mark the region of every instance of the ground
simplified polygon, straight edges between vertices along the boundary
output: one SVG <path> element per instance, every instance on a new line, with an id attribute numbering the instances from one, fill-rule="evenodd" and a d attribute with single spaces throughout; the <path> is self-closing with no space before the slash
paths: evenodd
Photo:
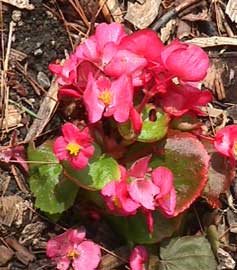
<path id="1" fill-rule="evenodd" d="M 0 138 L 2 150 L 8 147 L 13 137 L 17 135 L 17 142 L 26 144 L 35 137 L 34 131 L 29 137 L 29 131 L 45 98 L 51 89 L 53 76 L 48 70 L 48 65 L 53 62 L 63 60 L 81 40 L 93 30 L 94 22 L 111 21 L 124 21 L 125 13 L 125 24 L 129 32 L 140 27 L 155 27 L 164 43 L 177 38 L 184 40 L 190 39 L 194 43 L 201 42 L 194 39 L 202 37 L 206 38 L 202 47 L 208 52 L 211 60 L 211 66 L 208 75 L 203 84 L 214 92 L 215 98 L 213 105 L 209 110 L 209 119 L 206 126 L 222 127 L 229 123 L 236 123 L 237 119 L 236 64 L 236 39 L 230 39 L 237 35 L 237 24 L 223 12 L 228 1 L 183 1 L 184 9 L 178 11 L 182 1 L 168 1 L 164 0 L 157 10 L 157 14 L 151 14 L 146 10 L 151 10 L 152 1 L 108 1 L 107 10 L 101 1 L 80 1 L 81 12 L 78 8 L 79 1 L 53 0 L 48 1 L 38 0 L 32 0 L 35 9 L 30 10 L 18 8 L 15 1 L 0 1 L 1 46 L 2 74 L 1 80 L 0 107 L 1 116 L 0 129 Z M 78 221 L 75 214 L 79 207 L 78 203 L 68 211 L 56 222 L 49 218 L 34 207 L 34 198 L 29 190 L 27 174 L 19 165 L 0 163 L 0 270 L 9 269 L 13 270 L 28 269 L 32 270 L 43 269 L 53 269 L 52 265 L 45 255 L 45 248 L 47 240 L 54 235 L 59 234 L 64 229 L 84 223 L 89 237 L 104 247 L 104 257 L 102 269 L 117 269 L 123 265 L 123 261 L 114 256 L 112 251 L 116 249 L 121 259 L 127 257 L 127 247 L 121 239 L 105 221 L 96 221 L 84 216 Z M 223 196 L 223 207 L 214 210 L 202 201 L 195 205 L 199 211 L 201 218 L 205 218 L 205 211 L 216 219 L 219 236 L 223 241 L 227 257 L 231 255 L 233 259 L 237 261 L 236 231 L 234 227 L 236 223 L 236 211 L 234 204 L 237 193 L 234 183 L 227 197 Z M 56 105 L 52 104 L 52 111 L 43 124 L 45 128 L 38 136 L 37 145 L 41 144 L 46 138 L 53 138 L 58 134 L 61 123 L 77 117 L 72 104 L 65 103 L 56 110 Z M 201 231 L 199 221 L 190 221 L 193 227 L 189 230 L 195 234 Z M 170 11 L 177 9 L 174 17 L 168 16 L 168 21 L 161 25 L 163 15 Z M 233 263 L 225 261 L 223 269 L 233 269 Z M 218 36 L 216 43 L 212 43 L 211 36 Z M 147 2 L 147 6 L 139 9 L 143 2 Z M 132 10 L 128 11 L 132 4 L 137 6 Z M 112 3 L 118 2 L 115 8 L 111 8 Z M 89 29 L 88 21 L 92 21 Z M 230 38 L 223 41 L 222 37 Z M 137 20 L 143 15 L 143 20 Z M 158 27 L 155 22 L 159 23 Z"/>

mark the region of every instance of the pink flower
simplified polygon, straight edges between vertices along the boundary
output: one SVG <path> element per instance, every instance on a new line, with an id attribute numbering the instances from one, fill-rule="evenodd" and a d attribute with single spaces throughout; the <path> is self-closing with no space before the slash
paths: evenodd
<path id="1" fill-rule="evenodd" d="M 131 270 L 146 270 L 145 264 L 147 263 L 149 259 L 149 255 L 145 247 L 143 246 L 136 246 L 132 251 L 129 258 L 129 262 Z"/>
<path id="2" fill-rule="evenodd" d="M 99 246 L 93 242 L 85 239 L 85 230 L 83 229 L 78 230 L 74 229 L 69 229 L 64 233 L 53 238 L 47 242 L 46 253 L 49 258 L 56 262 L 58 270 L 70 270 L 72 265 L 74 270 L 92 270 L 96 269 L 100 261 L 101 257 L 101 252 Z"/>
<path id="3" fill-rule="evenodd" d="M 113 23 L 110 24 L 102 23 L 96 27 L 96 31 L 94 35 L 85 40 L 82 44 L 77 47 L 76 51 L 76 55 L 78 59 L 90 61 L 102 69 L 104 65 L 110 61 L 113 56 L 117 51 L 117 46 L 123 37 L 127 36 L 126 35 L 124 28 L 121 24 Z"/>
<path id="4" fill-rule="evenodd" d="M 182 43 L 176 40 L 170 44 L 163 49 L 161 53 L 161 59 L 164 66 L 167 70 L 172 76 L 177 77 L 182 81 L 191 81 L 193 82 L 203 80 L 206 75 L 209 64 L 208 56 L 200 47 L 193 45 L 186 44 Z"/>
<path id="5" fill-rule="evenodd" d="M 89 75 L 88 83 L 86 89 L 84 93 L 83 98 L 86 108 L 88 112 L 89 121 L 92 123 L 99 121 L 103 115 L 107 117 L 114 115 L 113 116 L 116 121 L 120 123 L 127 121 L 129 117 L 130 111 L 133 105 L 132 101 L 133 97 L 133 89 L 130 78 L 124 75 L 120 76 L 117 80 L 111 81 L 106 77 L 101 77 L 97 80 L 91 75 Z"/>
<path id="6" fill-rule="evenodd" d="M 81 169 L 87 166 L 89 158 L 93 156 L 94 152 L 94 147 L 90 144 L 92 143 L 92 139 L 90 136 L 88 128 L 86 128 L 83 130 L 79 130 L 76 126 L 71 123 L 67 123 L 63 125 L 62 130 L 63 136 L 58 137 L 55 141 L 53 147 L 54 152 L 56 156 L 60 161 L 67 160 L 71 166 L 75 169 Z"/>
<path id="7" fill-rule="evenodd" d="M 120 166 L 121 177 L 119 181 L 112 181 L 107 184 L 102 190 L 101 193 L 104 199 L 107 206 L 110 210 L 111 211 L 116 214 L 123 215 L 121 216 L 135 215 L 137 210 L 140 206 L 140 205 L 131 198 L 128 192 L 127 175 L 126 170 L 124 167 Z"/>
<path id="8" fill-rule="evenodd" d="M 158 193 L 159 195 L 159 188 L 150 180 L 152 179 L 147 179 L 146 174 L 148 170 L 148 163 L 150 159 L 150 156 L 148 156 L 140 159 L 134 163 L 130 169 L 128 171 L 128 176 L 130 177 L 131 181 L 128 187 L 128 191 L 132 199 L 138 203 L 143 207 L 148 210 L 154 210 L 155 208 L 155 203 L 154 198 Z"/>
<path id="9" fill-rule="evenodd" d="M 183 85 L 176 85 L 172 83 L 169 87 L 167 91 L 162 97 L 161 103 L 165 112 L 169 113 L 171 115 L 176 116 L 180 116 L 186 113 L 191 110 L 195 112 L 197 114 L 202 114 L 202 113 L 198 108 L 198 106 L 202 106 L 205 105 L 212 100 L 212 94 L 208 91 L 202 91 L 192 86 L 187 84 Z"/>
<path id="10" fill-rule="evenodd" d="M 232 161 L 234 165 L 237 153 L 237 125 L 230 125 L 223 128 L 216 133 L 214 140 L 214 145 L 217 151 L 224 155 L 228 157 L 232 160 Z"/>
<path id="11" fill-rule="evenodd" d="M 156 197 L 156 202 L 158 206 L 165 215 L 169 217 L 173 216 L 174 214 L 175 209 L 176 205 L 176 192 L 174 188 L 173 181 L 173 175 L 171 171 L 168 168 L 164 167 L 159 167 L 152 171 L 152 178 L 153 182 L 160 190 L 159 194 Z"/>

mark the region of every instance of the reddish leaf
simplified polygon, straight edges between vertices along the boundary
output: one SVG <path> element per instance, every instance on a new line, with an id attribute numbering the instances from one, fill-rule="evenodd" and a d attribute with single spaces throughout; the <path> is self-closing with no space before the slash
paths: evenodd
<path id="1" fill-rule="evenodd" d="M 206 186 L 202 194 L 202 195 L 208 202 L 212 207 L 217 208 L 221 207 L 221 203 L 219 200 L 220 193 L 221 194 L 225 192 L 229 189 L 233 179 L 234 179 L 235 173 L 235 168 L 232 166 L 229 158 L 215 151 L 214 146 L 213 147 L 212 143 L 205 141 L 204 144 L 211 157 L 208 175 L 208 181 Z"/>
<path id="2" fill-rule="evenodd" d="M 174 176 L 174 183 L 175 189 L 177 193 L 176 206 L 174 216 L 176 216 L 184 211 L 199 197 L 205 186 L 207 182 L 208 168 L 209 160 L 210 158 L 206 150 L 201 142 L 193 135 L 189 133 L 185 132 L 175 131 L 171 131 L 168 136 L 164 143 L 164 153 L 153 157 L 153 161 L 151 163 L 152 168 L 156 168 L 160 166 L 164 166 L 168 168 L 173 172 Z"/>

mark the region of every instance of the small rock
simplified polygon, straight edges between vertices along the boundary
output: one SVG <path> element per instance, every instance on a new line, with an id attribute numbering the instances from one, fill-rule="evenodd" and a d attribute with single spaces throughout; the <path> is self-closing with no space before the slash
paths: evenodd
<path id="1" fill-rule="evenodd" d="M 37 80 L 40 85 L 45 89 L 48 89 L 50 86 L 50 81 L 46 74 L 45 73 L 40 71 L 41 72 L 38 72 L 37 76 Z"/>
<path id="2" fill-rule="evenodd" d="M 13 10 L 12 15 L 12 20 L 15 22 L 20 22 L 21 20 L 22 12 L 19 10 Z"/>
<path id="3" fill-rule="evenodd" d="M 0 266 L 3 266 L 4 265 L 13 257 L 14 253 L 12 250 L 2 245 L 0 247 Z"/>
<path id="4" fill-rule="evenodd" d="M 35 56 L 39 56 L 43 54 L 43 50 L 39 48 L 35 50 L 34 53 Z"/>

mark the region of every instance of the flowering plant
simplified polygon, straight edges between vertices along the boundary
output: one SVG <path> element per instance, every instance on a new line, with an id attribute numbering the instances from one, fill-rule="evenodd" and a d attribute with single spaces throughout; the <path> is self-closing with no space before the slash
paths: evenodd
<path id="1" fill-rule="evenodd" d="M 173 234 L 179 228 L 183 214 L 198 197 L 203 196 L 214 206 L 218 204 L 218 195 L 226 190 L 227 184 L 217 193 L 213 194 L 211 186 L 215 177 L 213 170 L 213 152 L 219 152 L 219 157 L 224 158 L 231 171 L 235 154 L 236 126 L 229 127 L 225 130 L 218 132 L 214 140 L 209 141 L 209 146 L 215 146 L 217 150 L 210 149 L 204 141 L 203 125 L 197 116 L 206 116 L 200 108 L 212 100 L 212 94 L 207 90 L 199 90 L 198 83 L 205 78 L 209 64 L 208 56 L 202 49 L 194 45 L 186 44 L 176 40 L 165 46 L 154 31 L 148 29 L 140 30 L 129 35 L 125 31 L 123 25 L 115 23 L 108 24 L 102 23 L 97 26 L 94 34 L 86 39 L 75 50 L 63 64 L 49 64 L 49 70 L 56 75 L 59 86 L 58 96 L 59 100 L 69 99 L 77 105 L 81 113 L 79 117 L 62 125 L 62 135 L 54 141 L 48 141 L 37 149 L 29 147 L 28 155 L 31 160 L 45 160 L 57 163 L 53 165 L 30 166 L 31 174 L 30 183 L 32 191 L 36 197 L 36 206 L 51 214 L 61 213 L 72 205 L 79 189 L 83 189 L 88 196 L 99 208 L 101 213 L 109 219 L 127 239 L 139 244 L 156 243 Z M 84 268 L 77 267 L 81 262 L 75 254 L 86 251 L 86 245 L 91 245 L 96 251 L 97 256 L 93 265 L 90 269 L 94 269 L 98 263 L 99 250 L 90 242 L 83 241 L 84 236 L 74 236 L 74 231 L 69 231 L 63 238 L 72 239 L 60 248 L 60 237 L 48 243 L 47 254 L 59 264 L 65 264 L 64 268 L 57 265 L 58 269 L 68 269 L 71 262 L 75 270 Z M 131 269 L 144 269 L 148 256 L 147 251 L 139 245 L 130 256 Z M 222 181 L 231 182 L 233 175 Z M 45 190 L 49 191 L 49 195 L 40 196 Z M 55 259 L 60 250 L 60 259 Z M 44 178 L 51 178 L 50 183 Z"/>

